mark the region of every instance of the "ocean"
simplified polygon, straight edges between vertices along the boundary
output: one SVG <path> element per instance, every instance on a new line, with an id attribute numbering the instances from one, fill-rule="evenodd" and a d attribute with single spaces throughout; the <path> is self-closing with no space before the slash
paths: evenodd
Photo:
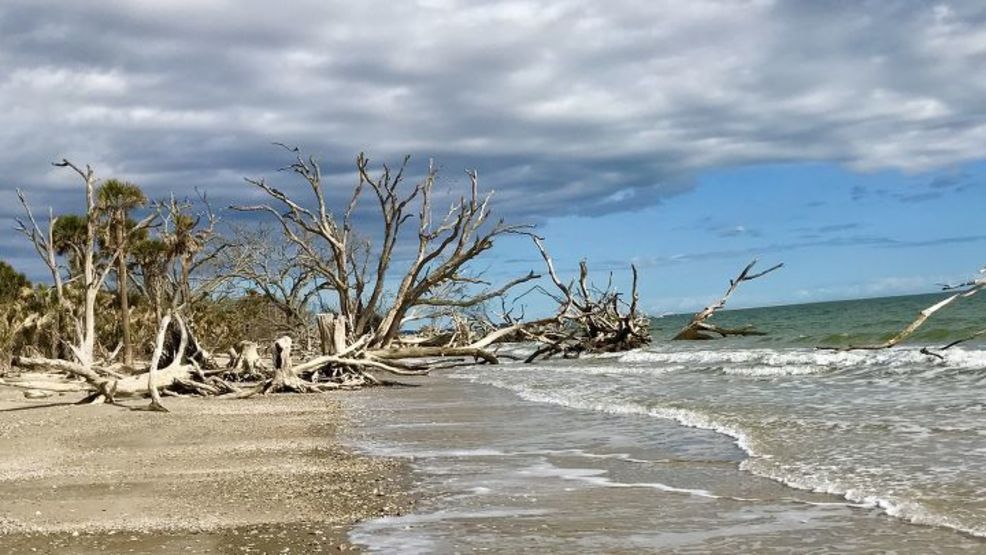
<path id="1" fill-rule="evenodd" d="M 360 430 L 357 444 L 376 454 L 413 457 L 422 501 L 413 514 L 365 522 L 353 532 L 353 540 L 373 552 L 464 552 L 847 552 L 949 553 L 986 551 L 986 343 L 970 342 L 946 351 L 942 361 L 920 353 L 920 347 L 942 345 L 986 327 L 986 298 L 970 298 L 937 314 L 906 344 L 884 351 L 828 351 L 816 347 L 866 344 L 888 339 L 942 295 L 924 295 L 728 311 L 714 316 L 721 326 L 752 324 L 769 335 L 696 342 L 668 341 L 690 316 L 669 316 L 653 320 L 654 343 L 647 348 L 620 354 L 464 368 L 420 381 L 421 386 L 387 394 L 384 408 L 372 392 L 361 399 L 360 409 L 373 415 L 373 425 Z"/>

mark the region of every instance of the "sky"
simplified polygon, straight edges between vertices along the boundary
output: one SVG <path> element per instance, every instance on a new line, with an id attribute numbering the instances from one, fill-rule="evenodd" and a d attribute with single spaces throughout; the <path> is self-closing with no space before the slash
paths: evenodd
<path id="1" fill-rule="evenodd" d="M 14 190 L 21 187 L 37 210 L 79 211 L 83 197 L 76 177 L 49 164 L 62 158 L 93 165 L 99 175 L 137 182 L 153 197 L 207 190 L 215 206 L 254 202 L 261 196 L 243 177 L 268 177 L 278 186 L 299 195 L 303 189 L 275 170 L 289 161 L 273 142 L 298 145 L 324 162 L 329 182 L 341 192 L 354 182 L 353 161 L 364 150 L 374 165 L 412 155 L 412 172 L 422 172 L 431 158 L 442 170 L 441 187 L 453 191 L 467 183 L 463 170 L 477 169 L 483 189 L 495 190 L 494 213 L 512 222 L 535 224 L 564 274 L 586 257 L 600 282 L 610 273 L 625 288 L 630 262 L 641 271 L 641 303 L 652 312 L 690 311 L 714 299 L 750 258 L 785 268 L 742 288 L 734 307 L 929 292 L 939 283 L 965 280 L 986 262 L 983 212 L 986 202 L 986 6 L 980 2 L 859 1 L 484 1 L 424 0 L 413 2 L 294 0 L 108 0 L 97 2 L 4 0 L 0 14 L 0 256 L 31 277 L 43 278 L 43 269 L 26 240 L 12 231 L 21 212 Z M 542 266 L 528 242 L 507 240 L 486 260 L 488 275 L 504 279 Z"/>

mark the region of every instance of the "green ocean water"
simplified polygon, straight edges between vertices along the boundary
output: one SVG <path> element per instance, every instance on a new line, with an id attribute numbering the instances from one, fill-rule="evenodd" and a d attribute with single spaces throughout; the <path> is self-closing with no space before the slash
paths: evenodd
<path id="1" fill-rule="evenodd" d="M 986 295 L 959 300 L 932 316 L 914 337 L 892 349 L 839 351 L 815 348 L 877 343 L 892 337 L 947 293 L 722 311 L 713 320 L 726 328 L 752 324 L 769 335 L 705 341 L 670 341 L 692 315 L 674 315 L 653 319 L 653 344 L 630 352 L 459 368 L 445 375 L 437 393 L 424 386 L 392 408 L 382 454 L 412 457 L 424 476 L 422 490 L 434 500 L 401 519 L 381 519 L 365 526 L 357 539 L 377 552 L 740 553 L 965 553 L 986 551 L 986 341 L 970 341 L 933 358 L 921 352 L 922 345 L 940 346 L 986 328 Z M 500 348 L 523 359 L 531 345 L 508 345 Z"/>
<path id="2" fill-rule="evenodd" d="M 879 343 L 897 334 L 924 309 L 949 296 L 936 294 L 796 305 L 720 312 L 713 320 L 724 328 L 751 324 L 768 335 L 705 341 L 670 341 L 692 315 L 667 316 L 653 320 L 654 343 L 643 349 L 617 354 L 503 367 L 497 374 L 478 371 L 469 378 L 512 391 L 529 400 L 606 414 L 645 415 L 731 436 L 749 456 L 740 468 L 794 488 L 837 495 L 912 523 L 944 527 L 986 538 L 986 343 L 981 338 L 945 351 L 940 359 L 921 353 L 922 346 L 941 346 L 986 328 L 986 294 L 962 299 L 934 314 L 915 335 L 892 349 L 842 351 L 816 348 Z"/>
<path id="3" fill-rule="evenodd" d="M 952 294 L 942 293 L 853 300 L 721 311 L 714 316 L 712 322 L 726 328 L 751 324 L 768 335 L 729 338 L 729 346 L 829 346 L 833 347 L 879 343 L 892 337 L 916 318 L 919 312 Z M 917 345 L 942 345 L 969 336 L 986 327 L 986 293 L 971 297 L 959 299 L 933 315 L 906 343 Z M 677 314 L 652 319 L 652 331 L 656 341 L 671 339 L 689 320 L 692 314 Z M 984 345 L 986 337 L 980 337 L 968 345 Z"/>

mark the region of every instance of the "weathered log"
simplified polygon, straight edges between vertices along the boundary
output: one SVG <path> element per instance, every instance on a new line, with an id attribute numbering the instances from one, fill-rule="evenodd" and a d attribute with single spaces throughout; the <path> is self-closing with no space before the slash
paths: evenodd
<path id="1" fill-rule="evenodd" d="M 672 340 L 709 340 L 728 336 L 735 335 L 766 335 L 748 326 L 737 328 L 723 328 L 707 322 L 717 311 L 725 307 L 727 301 L 736 290 L 741 283 L 759 278 L 783 267 L 783 263 L 778 264 L 766 270 L 754 274 L 750 273 L 758 261 L 754 258 L 740 273 L 737 277 L 731 280 L 729 287 L 723 296 L 716 302 L 706 307 L 694 315 L 690 321 Z"/>
<path id="2" fill-rule="evenodd" d="M 192 365 L 186 365 L 174 364 L 156 372 L 152 380 L 149 375 L 139 375 L 126 378 L 115 382 L 115 398 L 142 397 L 148 395 L 149 388 L 154 388 L 161 390 L 169 388 L 180 380 L 192 379 L 198 369 Z"/>
<path id="3" fill-rule="evenodd" d="M 955 293 L 920 311 L 917 317 L 909 324 L 894 336 L 886 341 L 878 344 L 840 347 L 821 347 L 821 349 L 828 350 L 848 351 L 853 350 L 880 350 L 890 348 L 904 341 L 912 335 L 935 313 L 960 299 L 971 297 L 986 288 L 986 276 L 958 285 L 945 285 L 942 289 L 947 291 L 966 287 L 961 291 Z M 952 342 L 939 350 L 944 350 L 986 334 L 986 329 L 968 337 Z M 928 355 L 943 358 L 942 356 L 925 347 L 921 352 Z M 985 267 L 980 273 L 986 273 Z"/>
<path id="4" fill-rule="evenodd" d="M 14 381 L 8 378 L 0 378 L 0 385 L 19 389 L 32 390 L 40 390 L 54 392 L 79 392 L 90 391 L 86 384 L 80 382 L 50 381 L 41 379 L 35 380 L 20 380 Z"/>
<path id="5" fill-rule="evenodd" d="M 12 366 L 30 370 L 48 370 L 58 372 L 71 374 L 82 378 L 91 383 L 97 384 L 107 380 L 101 376 L 94 370 L 85 368 L 80 364 L 60 359 L 52 359 L 40 357 L 14 356 L 12 359 Z"/>
<path id="6" fill-rule="evenodd" d="M 472 346 L 464 347 L 405 347 L 397 349 L 388 349 L 369 351 L 368 355 L 376 359 L 391 360 L 410 358 L 429 358 L 470 357 L 481 359 L 490 364 L 499 364 L 498 358 L 494 354 L 481 348 Z"/>

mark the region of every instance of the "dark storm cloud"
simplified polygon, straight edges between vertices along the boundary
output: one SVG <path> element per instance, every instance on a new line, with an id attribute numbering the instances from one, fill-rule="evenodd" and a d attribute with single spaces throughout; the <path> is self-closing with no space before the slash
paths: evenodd
<path id="1" fill-rule="evenodd" d="M 700 0 L 689 2 L 472 2 L 441 0 L 397 3 L 383 2 L 181 0 L 78 2 L 42 0 L 6 0 L 0 8 L 0 168 L 0 224 L 7 228 L 16 208 L 13 187 L 23 187 L 37 205 L 67 210 L 79 205 L 80 193 L 71 175 L 47 165 L 61 156 L 92 163 L 103 176 L 116 175 L 140 183 L 155 197 L 174 190 L 185 196 L 196 186 L 208 191 L 217 205 L 255 202 L 257 193 L 242 182 L 242 176 L 272 176 L 287 160 L 271 141 L 301 145 L 323 158 L 338 183 L 351 183 L 352 160 L 360 149 L 391 163 L 410 152 L 420 168 L 432 156 L 442 165 L 447 186 L 463 183 L 462 169 L 478 168 L 485 187 L 496 189 L 498 214 L 527 222 L 564 214 L 595 215 L 644 207 L 693 187 L 692 176 L 701 169 L 770 162 L 833 161 L 859 169 L 927 170 L 979 158 L 986 140 L 986 45 L 980 39 L 986 10 L 975 2 L 939 4 L 892 2 L 834 3 Z"/>

